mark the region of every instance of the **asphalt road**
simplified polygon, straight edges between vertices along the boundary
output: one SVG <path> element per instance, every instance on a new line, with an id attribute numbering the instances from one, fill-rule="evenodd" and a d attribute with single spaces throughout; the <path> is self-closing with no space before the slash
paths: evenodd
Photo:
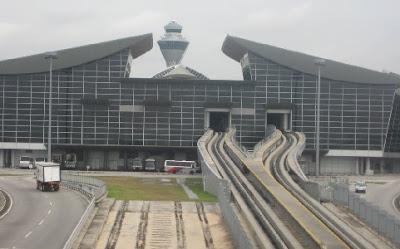
<path id="1" fill-rule="evenodd" d="M 88 203 L 78 194 L 68 190 L 62 189 L 58 192 L 43 192 L 36 190 L 36 184 L 34 180 L 31 176 L 0 176 L 0 188 L 4 189 L 12 196 L 13 204 L 11 211 L 0 221 L 0 248 L 28 249 L 54 249 L 63 248 L 66 241 L 81 217 Z"/>
<path id="2" fill-rule="evenodd" d="M 400 180 L 388 180 L 385 184 L 381 184 L 367 183 L 367 190 L 366 194 L 359 194 L 364 198 L 370 202 L 378 206 L 382 209 L 398 218 L 400 221 L 400 211 L 395 208 L 393 201 L 396 196 L 400 194 Z"/>

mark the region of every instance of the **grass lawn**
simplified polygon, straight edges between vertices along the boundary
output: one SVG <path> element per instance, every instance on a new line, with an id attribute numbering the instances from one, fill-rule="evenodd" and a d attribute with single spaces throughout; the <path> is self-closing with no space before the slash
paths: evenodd
<path id="1" fill-rule="evenodd" d="M 108 196 L 120 200 L 157 200 L 164 201 L 162 200 L 181 201 L 190 201 L 183 189 L 176 183 L 176 179 L 164 178 L 141 178 L 120 176 L 112 177 L 97 177 L 106 183 L 108 191 Z"/>
<path id="2" fill-rule="evenodd" d="M 108 197 L 114 198 L 120 200 L 144 200 L 175 201 L 191 201 L 186 194 L 180 185 L 177 184 L 176 179 L 167 177 L 163 178 L 144 178 L 125 176 L 105 176 L 103 177 L 99 176 L 98 178 L 106 183 L 108 191 Z M 216 201 L 216 198 L 210 194 L 203 192 L 202 179 L 186 179 L 186 184 L 192 191 L 198 195 L 200 201 L 208 201 L 212 202 Z"/>
<path id="3" fill-rule="evenodd" d="M 187 178 L 185 182 L 186 185 L 198 196 L 201 201 L 212 202 L 216 202 L 217 200 L 217 198 L 213 195 L 207 192 L 204 192 L 203 189 L 203 182 L 201 178 Z"/>

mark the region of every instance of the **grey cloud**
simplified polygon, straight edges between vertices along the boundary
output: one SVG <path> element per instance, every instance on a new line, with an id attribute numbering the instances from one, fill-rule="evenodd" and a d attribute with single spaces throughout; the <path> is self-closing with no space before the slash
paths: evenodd
<path id="1" fill-rule="evenodd" d="M 113 1 L 103 0 L 76 0 L 62 1 L 42 0 L 40 1 L 2 1 L 2 14 L 0 18 L 0 59 L 16 57 L 55 49 L 59 49 L 135 35 L 152 32 L 156 41 L 163 33 L 163 26 L 170 20 L 175 19 L 184 26 L 183 33 L 191 42 L 183 62 L 212 78 L 241 79 L 240 65 L 224 55 L 221 51 L 222 42 L 227 33 L 248 39 L 341 61 L 377 70 L 384 69 L 400 73 L 399 29 L 400 17 L 397 12 L 400 6 L 400 2 L 393 0 L 376 1 L 372 0 L 317 0 L 284 0 L 280 1 L 260 0 L 183 1 L 175 0 L 166 1 L 162 0 L 145 1 L 117 0 Z M 134 61 L 133 76 L 142 77 L 150 77 L 166 67 L 156 43 L 153 50 Z"/>

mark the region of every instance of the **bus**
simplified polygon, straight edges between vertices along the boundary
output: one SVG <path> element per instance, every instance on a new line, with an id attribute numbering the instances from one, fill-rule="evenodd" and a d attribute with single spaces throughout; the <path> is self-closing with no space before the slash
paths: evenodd
<path id="1" fill-rule="evenodd" d="M 200 171 L 200 169 L 195 161 L 185 161 L 169 160 L 165 160 L 164 167 L 164 171 L 170 173 L 174 174 L 179 173 L 188 174 L 192 174 Z"/>

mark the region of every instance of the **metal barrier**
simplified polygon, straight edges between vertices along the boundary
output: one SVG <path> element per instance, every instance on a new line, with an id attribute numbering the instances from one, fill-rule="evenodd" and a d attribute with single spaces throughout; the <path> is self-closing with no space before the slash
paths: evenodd
<path id="1" fill-rule="evenodd" d="M 107 191 L 106 190 L 106 186 L 104 182 L 94 177 L 86 176 L 83 173 L 79 172 L 62 171 L 61 178 L 62 178 L 62 182 L 64 185 L 67 184 L 72 188 L 76 187 L 78 191 L 80 191 L 90 199 L 92 194 L 92 196 L 96 198 L 95 199 L 96 203 L 97 203 L 103 199 L 106 195 Z"/>
<path id="2" fill-rule="evenodd" d="M 70 249 L 74 248 L 74 244 L 77 239 L 79 236 L 84 226 L 90 217 L 92 212 L 94 211 L 95 203 L 95 198 L 91 198 L 90 202 L 84 213 L 78 223 L 69 237 L 63 248 L 64 249 Z"/>
<path id="3" fill-rule="evenodd" d="M 377 206 L 367 201 L 349 190 L 349 185 L 344 183 L 331 183 L 333 191 L 332 202 L 339 204 L 346 207 L 356 216 L 379 234 L 386 237 L 396 244 L 396 246 L 400 246 L 400 221 L 392 215 L 381 209 Z"/>
<path id="4" fill-rule="evenodd" d="M 104 197 L 107 195 L 106 186 L 104 182 L 93 177 L 85 176 L 79 173 L 73 173 L 66 171 L 62 171 L 61 175 L 62 179 L 62 185 L 68 188 L 79 192 L 86 196 L 89 201 L 89 204 L 86 209 L 78 223 L 69 237 L 63 248 L 64 249 L 70 249 L 74 247 L 75 242 L 81 233 L 84 226 L 87 222 L 95 208 L 95 203 L 100 201 Z"/>
<path id="5" fill-rule="evenodd" d="M 229 229 L 231 236 L 236 248 L 245 249 L 249 249 L 254 248 L 250 241 L 244 229 L 239 217 L 239 211 L 235 205 L 232 201 L 231 196 L 231 190 L 230 183 L 226 180 L 222 179 L 218 173 L 215 168 L 208 164 L 209 160 L 205 160 L 205 158 L 209 158 L 204 146 L 207 141 L 207 132 L 198 142 L 198 157 L 201 165 L 203 178 L 204 190 L 205 191 L 213 194 L 217 197 L 221 212 L 223 218 Z M 209 132 L 208 135 L 212 135 L 212 132 Z"/>

